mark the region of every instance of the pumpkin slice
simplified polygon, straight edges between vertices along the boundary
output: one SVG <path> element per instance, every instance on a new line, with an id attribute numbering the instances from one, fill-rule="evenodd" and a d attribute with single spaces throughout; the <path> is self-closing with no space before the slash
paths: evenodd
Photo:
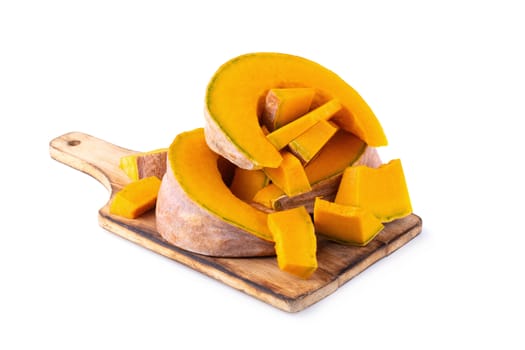
<path id="1" fill-rule="evenodd" d="M 341 109 L 341 105 L 338 100 L 333 99 L 303 116 L 284 126 L 274 131 L 267 135 L 268 140 L 279 150 L 287 146 L 288 144 L 322 120 L 327 120 L 332 117 L 335 113 Z"/>
<path id="2" fill-rule="evenodd" d="M 234 195 L 241 199 L 245 201 L 250 201 L 258 191 L 264 187 L 268 184 L 269 180 L 264 171 L 260 170 L 248 170 L 236 167 L 235 171 L 230 189 Z"/>
<path id="3" fill-rule="evenodd" d="M 155 207 L 158 192 L 162 181 L 156 176 L 150 176 L 130 183 L 115 194 L 110 204 L 109 211 L 111 214 L 120 216 L 131 219 L 134 219 Z"/>
<path id="4" fill-rule="evenodd" d="M 143 152 L 121 157 L 119 166 L 128 176 L 133 181 L 134 181 L 151 176 L 157 176 L 160 180 L 166 171 L 166 159 L 167 149 L 163 148 L 147 152 Z"/>
<path id="5" fill-rule="evenodd" d="M 342 205 L 324 200 L 316 197 L 314 208 L 314 223 L 316 232 L 321 234 L 331 239 L 342 243 L 361 246 L 367 245 L 384 227 L 380 220 L 375 217 L 372 213 L 362 208 L 351 206 Z"/>
<path id="6" fill-rule="evenodd" d="M 282 154 L 283 160 L 281 164 L 278 168 L 264 168 L 264 171 L 271 181 L 289 196 L 292 196 L 311 191 L 310 184 L 303 167 L 299 159 L 289 152 L 283 150 Z"/>
<path id="7" fill-rule="evenodd" d="M 275 247 L 279 269 L 305 279 L 309 278 L 314 273 L 318 266 L 316 254 L 317 246 L 317 240 L 315 234 L 315 230 L 309 214 L 304 207 L 298 207 L 292 209 L 268 214 L 268 225 L 272 233 L 275 240 Z"/>
<path id="8" fill-rule="evenodd" d="M 291 152 L 304 162 L 302 163 L 307 163 L 315 157 L 322 148 L 335 133 L 338 129 L 337 125 L 325 120 L 320 120 L 317 124 L 295 139 L 291 141 L 288 146 Z"/>
<path id="9" fill-rule="evenodd" d="M 205 255 L 233 257 L 275 255 L 272 235 L 267 226 L 267 214 L 254 208 L 234 195 L 224 182 L 218 168 L 219 155 L 211 151 L 205 142 L 203 129 L 196 129 L 177 135 L 168 150 L 168 165 L 158 196 L 156 210 L 156 219 L 157 229 L 163 238 L 170 243 L 181 248 Z"/>
<path id="10" fill-rule="evenodd" d="M 413 212 L 407 186 L 402 166 L 400 159 L 395 159 L 374 169 L 366 166 L 356 166 L 348 167 L 344 172 L 335 200 L 336 203 L 346 205 L 357 206 L 370 211 L 382 222 L 388 222 L 405 216 Z"/>
<path id="11" fill-rule="evenodd" d="M 212 77 L 207 87 L 205 100 L 206 140 L 211 148 L 240 167 L 248 169 L 267 167 L 278 167 L 281 161 L 280 154 L 263 134 L 259 125 L 259 117 L 263 114 L 265 93 L 274 88 L 293 88 L 302 87 L 313 88 L 317 91 L 312 106 L 318 106 L 332 99 L 339 100 L 343 108 L 332 118 L 340 127 L 356 135 L 371 147 L 387 145 L 387 140 L 380 124 L 373 112 L 361 96 L 338 75 L 317 63 L 301 57 L 282 53 L 267 53 L 261 52 L 243 55 L 232 59 L 222 65 Z"/>
<path id="12" fill-rule="evenodd" d="M 288 88 L 286 89 L 271 89 L 266 96 L 264 112 L 263 113 L 262 120 L 264 124 L 268 129 L 273 131 L 305 114 L 309 111 L 315 92 L 314 88 Z"/>

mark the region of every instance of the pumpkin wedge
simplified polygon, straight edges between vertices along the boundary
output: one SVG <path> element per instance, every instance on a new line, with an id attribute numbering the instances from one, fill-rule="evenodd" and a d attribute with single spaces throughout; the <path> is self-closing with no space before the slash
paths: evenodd
<path id="1" fill-rule="evenodd" d="M 313 159 L 328 141 L 336 132 L 338 128 L 337 126 L 330 122 L 325 120 L 321 120 L 317 124 L 295 139 L 290 142 L 288 146 L 291 152 L 306 164 Z"/>
<path id="2" fill-rule="evenodd" d="M 200 128 L 177 135 L 168 150 L 166 175 L 164 175 L 157 199 L 156 212 L 157 229 L 164 239 L 174 245 L 190 251 L 211 256 L 240 257 L 274 255 L 275 253 L 272 235 L 267 226 L 267 214 L 254 208 L 234 195 L 223 181 L 223 177 L 218 168 L 219 155 L 209 149 L 204 138 L 204 130 Z"/>
<path id="3" fill-rule="evenodd" d="M 315 89 L 309 88 L 290 88 L 286 89 L 271 89 L 268 93 L 265 100 L 265 107 L 262 117 L 262 121 L 267 128 L 273 131 L 305 114 L 309 111 L 315 93 Z"/>
<path id="4" fill-rule="evenodd" d="M 261 52 L 238 56 L 224 63 L 212 77 L 207 87 L 205 100 L 206 140 L 209 147 L 241 168 L 252 169 L 267 167 L 278 167 L 282 159 L 281 155 L 264 135 L 260 127 L 259 119 L 263 113 L 266 93 L 271 89 L 300 87 L 316 89 L 316 95 L 312 104 L 312 109 L 332 99 L 338 99 L 343 107 L 333 118 L 338 126 L 356 135 L 370 146 L 382 146 L 387 144 L 387 139 L 379 122 L 372 110 L 360 95 L 338 75 L 317 63 L 298 56 L 281 53 Z"/>

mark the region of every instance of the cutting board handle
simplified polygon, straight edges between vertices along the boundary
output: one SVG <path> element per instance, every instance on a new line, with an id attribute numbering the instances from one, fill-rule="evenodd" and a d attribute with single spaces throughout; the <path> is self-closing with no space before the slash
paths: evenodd
<path id="1" fill-rule="evenodd" d="M 110 191 L 111 197 L 126 184 L 130 182 L 129 178 L 126 175 L 119 167 L 120 157 L 137 152 L 123 148 L 87 134 L 79 132 L 70 132 L 51 140 L 49 144 L 49 151 L 52 158 L 62 163 L 87 174 L 98 180 L 101 183 Z"/>

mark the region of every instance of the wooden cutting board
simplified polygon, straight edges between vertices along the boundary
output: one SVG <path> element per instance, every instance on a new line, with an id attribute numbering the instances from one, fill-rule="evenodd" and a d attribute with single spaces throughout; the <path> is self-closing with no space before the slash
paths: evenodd
<path id="1" fill-rule="evenodd" d="M 298 312 L 326 297 L 377 261 L 400 248 L 422 231 L 422 219 L 413 214 L 385 225 L 384 230 L 371 242 L 365 247 L 346 246 L 326 240 L 320 239 L 318 245 L 318 269 L 309 280 L 304 280 L 279 270 L 275 257 L 253 258 L 220 258 L 201 255 L 189 252 L 172 245 L 163 240 L 156 230 L 154 210 L 137 219 L 131 220 L 111 215 L 107 207 L 114 194 L 130 181 L 118 165 L 121 157 L 135 152 L 83 133 L 71 132 L 53 139 L 50 143 L 50 154 L 53 159 L 79 170 L 95 178 L 110 191 L 109 201 L 99 211 L 99 224 L 107 230 L 144 247 L 196 270 L 275 307 L 288 312 Z"/>

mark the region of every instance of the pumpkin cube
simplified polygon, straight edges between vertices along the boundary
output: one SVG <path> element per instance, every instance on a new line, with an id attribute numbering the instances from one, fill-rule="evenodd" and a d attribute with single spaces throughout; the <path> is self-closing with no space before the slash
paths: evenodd
<path id="1" fill-rule="evenodd" d="M 265 108 L 263 114 L 262 119 L 267 128 L 273 131 L 305 114 L 309 111 L 315 92 L 314 88 L 282 88 L 278 89 L 270 89 L 265 100 Z"/>
<path id="2" fill-rule="evenodd" d="M 151 176 L 130 183 L 116 193 L 111 202 L 109 209 L 110 213 L 116 215 L 131 219 L 134 219 L 138 217 L 155 206 L 158 193 L 162 181 L 156 176 Z"/>
<path id="3" fill-rule="evenodd" d="M 167 148 L 163 148 L 147 152 L 136 153 L 126 156 L 120 158 L 119 166 L 133 182 L 134 181 L 151 176 L 156 176 L 161 180 L 166 170 L 166 166 Z"/>
<path id="4" fill-rule="evenodd" d="M 307 163 L 315 157 L 322 148 L 335 133 L 338 129 L 337 126 L 329 121 L 322 120 L 318 122 L 311 128 L 290 142 L 288 146 L 291 152 L 305 163 Z"/>
<path id="5" fill-rule="evenodd" d="M 280 269 L 304 279 L 308 278 L 314 273 L 318 266 L 316 254 L 317 246 L 317 240 L 313 223 L 310 216 L 303 206 L 268 214 L 267 220 L 269 228 L 273 235 L 278 265 Z"/>
<path id="6" fill-rule="evenodd" d="M 317 232 L 329 238 L 342 243 L 361 246 L 368 244 L 384 227 L 380 220 L 375 217 L 372 213 L 362 208 L 343 205 L 316 198 L 314 206 L 314 225 Z"/>
<path id="7" fill-rule="evenodd" d="M 340 129 L 335 134 L 325 145 L 320 151 L 315 159 L 311 160 L 305 167 L 305 171 L 309 180 L 311 185 L 315 184 L 326 179 L 342 174 L 346 168 L 354 163 L 362 155 L 366 148 L 366 144 L 355 135 Z"/>
<path id="8" fill-rule="evenodd" d="M 335 200 L 336 203 L 346 205 L 357 206 L 370 211 L 382 222 L 388 222 L 408 215 L 412 212 L 412 208 L 408 190 L 402 166 L 400 159 L 395 159 L 377 168 L 372 168 L 365 166 L 361 166 L 349 167 L 345 169 Z"/>
<path id="9" fill-rule="evenodd" d="M 299 159 L 289 152 L 283 151 L 281 153 L 283 160 L 278 168 L 264 168 L 264 171 L 274 184 L 284 191 L 289 197 L 311 191 L 311 187 L 302 164 Z"/>

